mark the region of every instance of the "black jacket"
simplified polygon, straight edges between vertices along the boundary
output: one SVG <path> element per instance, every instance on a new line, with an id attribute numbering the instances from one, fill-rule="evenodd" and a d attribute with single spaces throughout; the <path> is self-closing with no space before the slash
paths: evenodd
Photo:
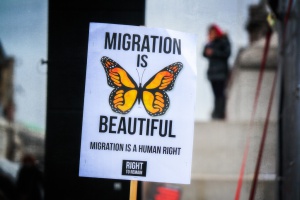
<path id="1" fill-rule="evenodd" d="M 207 73 L 208 79 L 211 81 L 222 80 L 226 80 L 229 74 L 228 59 L 231 53 L 231 46 L 227 36 L 223 34 L 223 36 L 218 38 L 206 45 L 203 51 L 203 56 L 207 58 L 209 61 L 209 67 Z M 210 56 L 206 55 L 205 50 L 206 52 L 206 48 L 211 48 L 213 52 Z"/>

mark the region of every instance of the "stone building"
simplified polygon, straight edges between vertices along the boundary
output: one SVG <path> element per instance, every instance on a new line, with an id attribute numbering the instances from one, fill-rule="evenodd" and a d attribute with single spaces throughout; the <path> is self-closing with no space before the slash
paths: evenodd
<path id="1" fill-rule="evenodd" d="M 14 62 L 14 58 L 12 57 L 8 57 L 5 53 L 4 49 L 0 41 L 0 109 L 1 113 L 6 119 L 14 117 L 12 115 L 11 117 L 14 108 L 13 87 L 13 80 Z"/>
<path id="2" fill-rule="evenodd" d="M 8 170 L 5 163 L 9 163 L 12 165 L 19 165 L 20 162 L 23 155 L 28 153 L 33 154 L 40 163 L 43 164 L 44 156 L 44 134 L 42 133 L 35 132 L 17 123 L 14 118 L 15 113 L 14 90 L 13 78 L 14 68 L 14 58 L 7 56 L 0 42 L 0 158 L 2 162 L 0 162 L 0 171 Z M 16 171 L 14 171 L 14 176 L 16 175 Z M 18 168 L 10 168 L 16 170 Z M 13 172 L 9 172 L 10 174 Z"/>

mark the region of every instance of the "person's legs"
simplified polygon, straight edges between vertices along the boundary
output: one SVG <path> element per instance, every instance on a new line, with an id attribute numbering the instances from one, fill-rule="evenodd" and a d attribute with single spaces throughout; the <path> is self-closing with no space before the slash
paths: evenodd
<path id="1" fill-rule="evenodd" d="M 217 85 L 216 81 L 210 81 L 211 83 L 213 93 L 214 97 L 214 105 L 211 117 L 213 118 L 213 119 L 217 117 Z"/>
<path id="2" fill-rule="evenodd" d="M 213 114 L 213 118 L 222 119 L 226 118 L 225 117 L 225 107 L 226 103 L 225 92 L 225 86 L 226 82 L 221 80 L 222 81 L 212 81 L 213 92 L 215 97 L 215 106 Z"/>

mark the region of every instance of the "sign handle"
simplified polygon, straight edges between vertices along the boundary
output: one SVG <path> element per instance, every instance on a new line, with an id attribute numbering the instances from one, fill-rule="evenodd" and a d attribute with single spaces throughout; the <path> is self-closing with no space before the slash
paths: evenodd
<path id="1" fill-rule="evenodd" d="M 130 199 L 128 200 L 136 200 L 137 198 L 137 189 L 138 181 L 136 180 L 131 180 L 130 183 Z"/>

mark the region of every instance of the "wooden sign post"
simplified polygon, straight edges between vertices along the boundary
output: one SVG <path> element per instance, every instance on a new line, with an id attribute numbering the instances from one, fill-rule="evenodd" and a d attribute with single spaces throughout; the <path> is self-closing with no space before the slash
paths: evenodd
<path id="1" fill-rule="evenodd" d="M 136 200 L 137 198 L 137 187 L 138 181 L 136 180 L 131 180 L 130 183 L 130 196 L 129 200 Z"/>

